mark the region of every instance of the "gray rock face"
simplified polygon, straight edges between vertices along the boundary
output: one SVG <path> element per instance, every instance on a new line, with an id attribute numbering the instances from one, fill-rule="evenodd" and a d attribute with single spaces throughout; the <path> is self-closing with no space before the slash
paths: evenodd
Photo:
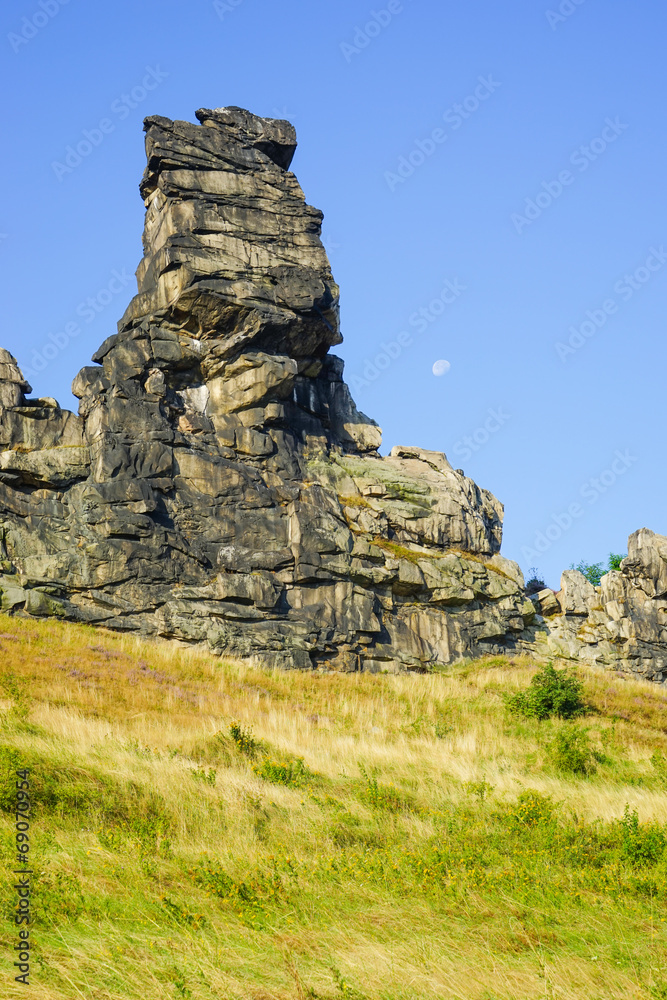
<path id="1" fill-rule="evenodd" d="M 500 555 L 503 505 L 450 465 L 445 455 L 410 446 L 380 458 L 381 429 L 356 408 L 343 378 L 343 362 L 328 351 L 340 341 L 338 293 L 320 237 L 322 214 L 308 205 L 289 167 L 297 142 L 288 122 L 261 119 L 237 107 L 197 111 L 198 125 L 153 116 L 145 121 L 148 164 L 140 188 L 146 207 L 143 259 L 137 271 L 138 289 L 117 328 L 73 381 L 73 392 L 80 399 L 79 416 L 61 409 L 53 399 L 25 399 L 28 387 L 13 356 L 0 351 L 0 592 L 3 609 L 30 615 L 48 615 L 208 645 L 212 650 L 291 667 L 326 665 L 345 670 L 423 669 L 471 655 L 563 644 L 570 656 L 594 647 L 610 658 L 620 643 L 644 664 L 665 639 L 656 639 L 667 601 L 666 540 L 644 532 L 620 572 L 605 578 L 603 599 L 576 574 L 566 574 L 558 602 L 550 591 L 527 600 L 520 569 Z M 626 615 L 637 621 L 631 636 Z"/>
<path id="2" fill-rule="evenodd" d="M 619 570 L 603 575 L 600 587 L 594 587 L 577 571 L 566 571 L 562 576 L 560 592 L 555 596 L 549 591 L 536 595 L 542 615 L 549 614 L 540 598 L 545 593 L 558 603 L 557 609 L 550 605 L 552 617 L 540 618 L 522 638 L 525 649 L 543 656 L 554 655 L 608 667 L 660 682 L 667 680 L 667 538 L 642 528 L 629 537 L 627 557 Z"/>
<path id="3" fill-rule="evenodd" d="M 140 188 L 146 207 L 143 260 L 137 272 L 138 289 L 118 327 L 74 380 L 73 392 L 80 400 L 79 417 L 60 409 L 54 400 L 25 400 L 29 388 L 10 354 L 0 355 L 0 489 L 4 607 L 35 615 L 52 615 L 207 644 L 213 649 L 301 668 L 324 662 L 343 669 L 418 668 L 510 644 L 534 615 L 518 567 L 499 556 L 503 508 L 494 497 L 451 468 L 444 454 L 396 447 L 388 457 L 380 458 L 381 429 L 355 407 L 343 377 L 343 361 L 327 352 L 340 341 L 338 293 L 320 237 L 322 214 L 308 205 L 289 166 L 297 143 L 290 123 L 259 118 L 238 108 L 197 111 L 198 125 L 153 116 L 145 121 L 148 164 Z"/>

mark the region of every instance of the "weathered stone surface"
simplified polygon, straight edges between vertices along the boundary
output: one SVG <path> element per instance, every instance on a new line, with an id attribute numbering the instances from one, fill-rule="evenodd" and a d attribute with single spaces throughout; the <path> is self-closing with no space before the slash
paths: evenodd
<path id="1" fill-rule="evenodd" d="M 423 669 L 480 653 L 531 649 L 616 664 L 656 678 L 662 676 L 667 602 L 667 540 L 640 531 L 620 572 L 606 576 L 598 594 L 578 573 L 565 573 L 560 594 L 545 590 L 528 601 L 520 568 L 500 555 L 503 505 L 451 466 L 442 453 L 401 446 L 380 457 L 381 430 L 357 408 L 343 379 L 343 361 L 327 352 L 340 341 L 338 293 L 320 237 L 322 214 L 308 205 L 290 166 L 296 143 L 293 126 L 232 108 L 197 111 L 198 125 L 155 116 L 145 120 L 148 165 L 140 188 L 145 204 L 144 257 L 137 271 L 138 290 L 117 327 L 73 381 L 80 415 L 63 411 L 53 399 L 26 400 L 29 389 L 13 356 L 0 350 L 0 592 L 3 609 L 22 614 L 56 616 L 209 645 L 212 650 L 298 668 L 322 664 L 345 670 Z"/>
<path id="2" fill-rule="evenodd" d="M 549 608 L 558 602 L 558 611 L 546 621 L 538 621 L 521 637 L 524 649 L 543 655 L 554 655 L 607 667 L 659 681 L 667 681 L 667 538 L 642 528 L 629 537 L 627 556 L 620 569 L 603 576 L 599 587 L 593 587 L 578 571 L 563 572 L 560 592 L 543 591 L 535 597 L 544 609 L 547 602 L 543 595 L 550 595 Z"/>
<path id="3" fill-rule="evenodd" d="M 90 468 L 90 454 L 88 448 L 81 446 L 62 446 L 27 452 L 21 451 L 0 451 L 0 478 L 7 482 L 23 483 L 28 485 L 50 487 L 54 489 L 61 489 L 80 479 L 88 478 Z"/>

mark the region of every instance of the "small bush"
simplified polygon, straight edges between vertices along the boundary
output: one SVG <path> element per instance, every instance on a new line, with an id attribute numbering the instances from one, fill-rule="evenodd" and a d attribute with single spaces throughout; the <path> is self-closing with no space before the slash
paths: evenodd
<path id="1" fill-rule="evenodd" d="M 582 573 L 591 584 L 595 586 L 599 586 L 601 581 L 601 577 L 607 572 L 620 570 L 620 563 L 626 558 L 626 554 L 609 553 L 606 569 L 602 562 L 592 564 L 588 564 L 582 560 L 577 565 L 571 564 L 570 569 L 576 570 Z"/>
<path id="2" fill-rule="evenodd" d="M 520 794 L 516 805 L 510 813 L 510 817 L 517 825 L 531 828 L 550 823 L 553 818 L 554 805 L 551 798 L 531 789 Z"/>
<path id="3" fill-rule="evenodd" d="M 269 868 L 250 872 L 243 881 L 238 881 L 231 876 L 215 861 L 204 855 L 189 873 L 194 883 L 211 895 L 233 906 L 239 912 L 245 912 L 250 915 L 259 911 L 264 906 L 281 902 L 287 898 L 289 885 L 297 876 L 296 864 L 290 857 L 277 859 L 271 856 Z"/>
<path id="4" fill-rule="evenodd" d="M 229 733 L 238 751 L 251 759 L 255 759 L 259 753 L 263 750 L 263 744 L 261 740 L 256 739 L 251 728 L 245 729 L 239 723 L 233 722 L 229 727 Z"/>
<path id="5" fill-rule="evenodd" d="M 103 817 L 103 822 L 97 831 L 98 840 L 107 850 L 119 853 L 128 848 L 137 859 L 144 874 L 153 875 L 157 872 L 156 859 L 158 855 L 166 859 L 173 857 L 171 836 L 173 832 L 173 821 L 164 809 L 159 798 L 154 796 L 134 804 L 134 810 L 125 817 Z"/>
<path id="6" fill-rule="evenodd" d="M 238 882 L 231 877 L 218 865 L 207 858 L 202 858 L 190 873 L 193 881 L 212 895 L 227 901 L 231 900 L 238 903 L 254 906 L 259 902 L 257 893 L 255 888 L 244 882 Z"/>
<path id="7" fill-rule="evenodd" d="M 284 785 L 290 787 L 300 787 L 316 776 L 305 764 L 301 757 L 294 760 L 286 761 L 276 761 L 269 759 L 264 760 L 261 764 L 253 765 L 253 771 L 259 777 L 274 784 Z"/>
<path id="8" fill-rule="evenodd" d="M 594 564 L 588 564 L 582 560 L 577 565 L 571 564 L 569 569 L 578 571 L 594 586 L 599 586 L 601 578 L 605 571 L 602 562 Z"/>
<path id="9" fill-rule="evenodd" d="M 587 730 L 572 726 L 563 726 L 556 733 L 548 747 L 551 761 L 558 770 L 577 775 L 587 776 L 595 772 L 597 764 L 601 759 L 601 755 L 595 752 L 591 745 Z"/>
<path id="10" fill-rule="evenodd" d="M 656 823 L 640 824 L 636 810 L 631 811 L 626 803 L 623 819 L 619 820 L 622 853 L 623 857 L 635 866 L 645 866 L 654 864 L 662 858 L 667 841 L 663 828 Z"/>
<path id="11" fill-rule="evenodd" d="M 568 670 L 556 670 L 551 662 L 534 675 L 527 690 L 520 692 L 508 699 L 509 710 L 528 718 L 544 720 L 555 716 L 564 719 L 570 719 L 585 712 L 585 704 L 582 699 L 583 684 Z"/>
<path id="12" fill-rule="evenodd" d="M 483 780 L 477 782 L 471 781 L 464 784 L 465 791 L 470 795 L 475 795 L 482 801 L 492 793 L 495 787 Z"/>
<path id="13" fill-rule="evenodd" d="M 526 593 L 529 597 L 538 593 L 542 590 L 546 589 L 546 584 L 540 575 L 538 570 L 536 567 L 532 567 L 529 571 L 530 576 L 526 584 Z"/>

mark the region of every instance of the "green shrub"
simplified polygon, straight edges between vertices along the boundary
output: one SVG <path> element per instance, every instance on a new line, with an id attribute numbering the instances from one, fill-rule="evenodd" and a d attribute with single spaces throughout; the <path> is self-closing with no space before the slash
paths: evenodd
<path id="1" fill-rule="evenodd" d="M 588 564 L 582 560 L 577 565 L 571 564 L 569 569 L 579 571 L 592 585 L 597 586 L 600 584 L 601 577 L 605 572 L 604 567 L 602 562 L 594 564 Z"/>
<path id="2" fill-rule="evenodd" d="M 185 998 L 187 1000 L 193 996 L 192 992 L 188 987 L 185 975 L 182 971 L 175 967 L 172 973 L 172 979 L 174 988 L 178 996 Z"/>
<path id="3" fill-rule="evenodd" d="M 588 564 L 582 560 L 577 565 L 571 564 L 570 569 L 576 570 L 582 573 L 591 584 L 595 586 L 599 586 L 602 576 L 607 572 L 620 570 L 620 563 L 626 558 L 626 554 L 609 553 L 606 569 L 602 562 L 592 564 Z"/>
<path id="4" fill-rule="evenodd" d="M 266 758 L 261 764 L 253 765 L 253 771 L 259 777 L 274 784 L 284 785 L 290 787 L 300 787 L 316 776 L 305 764 L 302 758 L 286 761 L 276 761 Z"/>
<path id="5" fill-rule="evenodd" d="M 288 882 L 296 877 L 295 862 L 289 857 L 280 859 L 270 858 L 269 868 L 252 872 L 242 881 L 233 878 L 215 861 L 204 855 L 189 873 L 190 877 L 194 883 L 211 895 L 225 902 L 230 903 L 239 911 L 256 912 L 265 905 L 282 901 L 288 897 Z"/>
<path id="6" fill-rule="evenodd" d="M 133 815 L 124 825 L 124 829 L 137 842 L 139 855 L 153 856 L 158 853 L 167 858 L 173 857 L 170 835 L 173 830 L 173 822 L 159 804 L 151 802 L 146 812 Z"/>
<path id="7" fill-rule="evenodd" d="M 516 694 L 508 699 L 509 710 L 528 718 L 543 720 L 556 716 L 565 719 L 570 719 L 585 712 L 585 705 L 582 699 L 583 684 L 568 670 L 556 670 L 551 662 L 534 675 L 527 690 Z"/>
<path id="8" fill-rule="evenodd" d="M 245 729 L 238 722 L 233 722 L 229 727 L 229 733 L 238 751 L 251 759 L 255 759 L 264 748 L 262 741 L 255 738 L 251 728 Z"/>
<path id="9" fill-rule="evenodd" d="M 548 746 L 551 761 L 558 770 L 577 775 L 587 776 L 595 772 L 597 764 L 603 756 L 595 752 L 590 742 L 587 730 L 572 726 L 563 726 L 555 734 L 553 739 Z"/>
<path id="10" fill-rule="evenodd" d="M 548 796 L 543 795 L 535 790 L 529 789 L 519 795 L 516 805 L 509 814 L 514 823 L 520 826 L 532 828 L 538 826 L 549 824 L 553 818 L 554 807 L 552 799 Z"/>
<path id="11" fill-rule="evenodd" d="M 195 883 L 213 895 L 225 900 L 233 899 L 242 901 L 246 903 L 256 904 L 258 900 L 256 891 L 245 883 L 236 881 L 225 872 L 220 866 L 203 857 L 197 864 L 196 868 L 190 871 L 190 875 Z"/>
<path id="12" fill-rule="evenodd" d="M 467 794 L 477 796 L 482 801 L 492 793 L 495 787 L 483 780 L 478 782 L 470 781 L 465 783 L 464 788 Z"/>
<path id="13" fill-rule="evenodd" d="M 667 841 L 664 830 L 658 823 L 640 824 L 636 810 L 631 811 L 626 803 L 623 819 L 619 820 L 621 848 L 623 857 L 635 866 L 645 866 L 654 864 L 661 859 L 664 854 Z"/>

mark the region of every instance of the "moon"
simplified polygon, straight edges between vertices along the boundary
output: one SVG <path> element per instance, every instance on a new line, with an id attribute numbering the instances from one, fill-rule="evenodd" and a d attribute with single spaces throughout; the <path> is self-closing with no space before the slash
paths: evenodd
<path id="1" fill-rule="evenodd" d="M 447 373 L 451 369 L 451 365 L 448 361 L 440 359 L 435 362 L 432 367 L 433 374 L 436 376 L 441 376 Z"/>

